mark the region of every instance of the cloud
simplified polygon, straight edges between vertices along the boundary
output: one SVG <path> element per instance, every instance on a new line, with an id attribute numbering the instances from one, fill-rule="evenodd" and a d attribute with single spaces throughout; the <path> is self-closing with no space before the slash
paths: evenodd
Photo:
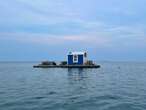
<path id="1" fill-rule="evenodd" d="M 121 1 L 117 1 L 113 0 L 109 1 L 105 0 L 102 1 L 98 0 L 86 0 L 88 1 L 82 0 L 78 1 L 76 0 L 72 1 L 62 0 L 43 0 L 43 2 L 40 0 L 30 1 L 32 0 L 16 0 L 10 1 L 12 0 L 8 0 L 4 1 L 1 1 L 1 5 L 0 3 L 1 8 L 0 13 L 1 23 L 3 22 L 7 23 L 8 22 L 14 24 L 42 24 L 47 24 L 67 22 L 74 22 L 79 20 L 87 22 L 94 21 L 99 22 L 97 21 L 101 21 L 115 24 L 117 21 L 123 24 L 126 20 L 126 18 L 130 24 L 134 18 L 142 15 L 145 9 L 143 4 L 145 4 L 145 1 L 143 0 L 140 2 L 137 0 L 131 2 L 130 0 L 126 1 L 127 0 Z M 130 23 L 129 21 L 129 16 L 131 20 Z M 135 7 L 140 7 L 138 8 Z M 122 16 L 122 21 L 121 19 Z"/>
<path id="2" fill-rule="evenodd" d="M 107 43 L 108 45 L 109 40 L 101 36 L 97 36 L 85 35 L 81 35 L 67 36 L 69 35 L 63 36 L 57 36 L 46 34 L 38 34 L 22 33 L 0 33 L 0 36 L 4 36 L 2 37 L 0 37 L 0 40 L 7 40 L 15 42 L 17 42 L 30 43 L 36 45 L 47 45 L 49 46 L 54 45 L 52 46 L 57 45 L 67 45 L 71 44 L 73 45 L 75 44 L 89 46 L 89 47 L 91 46 L 95 46 L 102 47 L 106 45 Z"/>
<path id="3" fill-rule="evenodd" d="M 52 46 L 59 45 L 70 46 L 71 44 L 74 45 L 89 47 L 102 48 L 118 48 L 118 47 L 122 48 L 145 47 L 146 39 L 145 31 L 141 29 L 143 29 L 144 28 L 136 27 L 130 27 L 125 26 L 115 27 L 111 27 L 104 25 L 103 27 L 99 25 L 94 25 L 95 23 L 90 23 L 92 24 L 87 24 L 86 28 L 90 30 L 89 32 L 83 32 L 76 34 L 58 34 L 40 33 L 30 33 L 22 32 L 4 33 L 0 33 L 0 36 L 4 36 L 2 37 L 0 37 L 0 39 L 10 40 L 14 41 L 27 43 L 31 43 L 35 45 L 49 45 L 47 46 L 54 45 Z M 99 27 L 102 27 L 102 30 L 98 30 Z M 83 26 L 86 24 L 82 24 Z M 93 25 L 93 28 L 92 26 Z"/>

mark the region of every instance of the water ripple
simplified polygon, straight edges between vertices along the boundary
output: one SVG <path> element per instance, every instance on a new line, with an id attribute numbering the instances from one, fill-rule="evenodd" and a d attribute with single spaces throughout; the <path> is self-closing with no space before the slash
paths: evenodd
<path id="1" fill-rule="evenodd" d="M 32 69 L 32 63 L 11 63 L 5 64 L 1 63 L 0 66 L 0 110 L 91 110 L 145 110 L 146 108 L 146 85 L 145 87 L 146 81 L 146 70 L 145 72 L 146 63 L 120 63 L 109 62 L 105 63 L 102 63 L 102 68 L 98 69 Z"/>

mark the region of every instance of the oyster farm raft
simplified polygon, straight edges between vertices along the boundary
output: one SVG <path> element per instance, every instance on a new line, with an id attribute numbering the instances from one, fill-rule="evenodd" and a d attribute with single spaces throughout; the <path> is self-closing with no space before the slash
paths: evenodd
<path id="1" fill-rule="evenodd" d="M 87 55 L 88 57 L 87 52 L 69 52 L 67 56 L 67 61 L 62 61 L 57 64 L 55 61 L 44 61 L 40 64 L 32 66 L 35 68 L 100 68 L 100 65 L 95 64 L 92 60 L 88 60 Z"/>

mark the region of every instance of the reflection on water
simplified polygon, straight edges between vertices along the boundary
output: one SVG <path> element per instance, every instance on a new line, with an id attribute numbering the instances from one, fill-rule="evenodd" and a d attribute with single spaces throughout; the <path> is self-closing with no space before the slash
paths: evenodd
<path id="1" fill-rule="evenodd" d="M 88 81 L 88 77 L 86 71 L 83 69 L 68 69 L 68 74 L 67 72 L 68 78 L 68 83 L 70 90 L 73 90 L 71 92 L 79 94 L 79 93 L 76 92 L 86 92 L 85 88 L 86 90 L 88 88 L 87 85 Z"/>
<path id="2" fill-rule="evenodd" d="M 86 70 L 85 72 L 84 69 L 80 68 L 72 69 L 74 68 L 69 68 L 68 71 L 68 76 L 69 80 L 79 81 L 84 79 L 87 78 Z"/>

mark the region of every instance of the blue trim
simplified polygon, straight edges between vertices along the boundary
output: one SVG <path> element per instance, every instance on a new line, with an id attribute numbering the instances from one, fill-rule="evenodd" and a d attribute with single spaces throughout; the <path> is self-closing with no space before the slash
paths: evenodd
<path id="1" fill-rule="evenodd" d="M 68 65 L 72 65 L 73 63 L 73 55 L 68 55 Z"/>
<path id="2" fill-rule="evenodd" d="M 78 64 L 81 65 L 83 64 L 83 55 L 78 55 Z"/>

